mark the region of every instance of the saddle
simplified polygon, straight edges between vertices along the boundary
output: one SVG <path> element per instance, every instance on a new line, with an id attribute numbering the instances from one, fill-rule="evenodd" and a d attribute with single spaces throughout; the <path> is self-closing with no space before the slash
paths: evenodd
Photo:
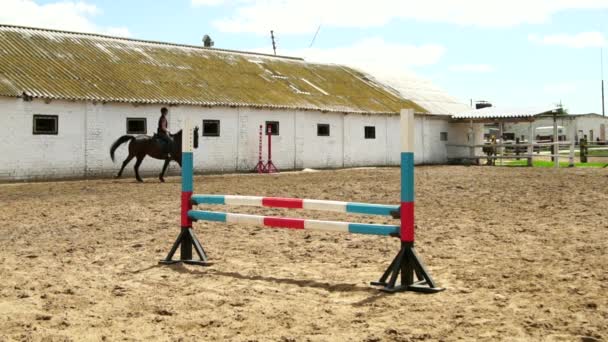
<path id="1" fill-rule="evenodd" d="M 152 137 L 153 140 L 161 144 L 163 152 L 168 154 L 171 153 L 172 147 L 172 142 L 173 144 L 171 137 L 155 133 Z"/>

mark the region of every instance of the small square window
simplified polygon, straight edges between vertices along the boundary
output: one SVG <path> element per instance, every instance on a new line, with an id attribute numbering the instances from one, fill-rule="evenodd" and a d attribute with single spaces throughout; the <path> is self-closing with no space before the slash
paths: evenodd
<path id="1" fill-rule="evenodd" d="M 127 118 L 127 134 L 147 134 L 147 122 L 146 118 Z"/>
<path id="2" fill-rule="evenodd" d="M 279 135 L 279 122 L 277 121 L 266 121 L 266 128 L 265 132 L 267 136 L 270 128 L 270 130 L 271 135 Z"/>
<path id="3" fill-rule="evenodd" d="M 58 115 L 33 115 L 33 135 L 58 135 Z"/>
<path id="4" fill-rule="evenodd" d="M 219 137 L 220 135 L 220 120 L 203 120 L 203 131 L 202 135 L 204 136 L 215 137 Z"/>
<path id="5" fill-rule="evenodd" d="M 365 139 L 375 139 L 376 137 L 375 130 L 375 126 L 365 126 L 364 132 L 365 134 Z"/>
<path id="6" fill-rule="evenodd" d="M 440 132 L 440 141 L 447 141 L 448 139 L 448 133 L 446 132 Z"/>
<path id="7" fill-rule="evenodd" d="M 317 127 L 317 135 L 320 136 L 330 136 L 330 125 L 328 124 L 318 124 Z"/>

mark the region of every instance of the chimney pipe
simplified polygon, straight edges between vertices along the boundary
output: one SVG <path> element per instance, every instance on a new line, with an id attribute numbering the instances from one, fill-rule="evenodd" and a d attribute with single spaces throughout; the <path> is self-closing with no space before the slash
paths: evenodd
<path id="1" fill-rule="evenodd" d="M 214 46 L 214 42 L 209 35 L 204 35 L 203 39 L 202 40 L 205 48 L 210 48 Z"/>

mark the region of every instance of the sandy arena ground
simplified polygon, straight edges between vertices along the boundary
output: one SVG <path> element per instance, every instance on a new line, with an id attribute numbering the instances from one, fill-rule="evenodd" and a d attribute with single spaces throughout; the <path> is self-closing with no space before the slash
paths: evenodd
<path id="1" fill-rule="evenodd" d="M 128 179 L 0 185 L 0 341 L 164 340 L 169 341 L 417 341 L 421 340 L 596 341 L 608 340 L 608 169 L 543 169 L 441 166 L 417 168 L 417 249 L 437 282 L 448 290 L 432 295 L 412 293 L 384 294 L 368 286 L 368 282 L 377 280 L 397 251 L 397 239 L 371 236 L 294 231 L 197 222 L 194 228 L 215 265 L 207 268 L 192 266 L 158 266 L 178 234 L 180 178 L 172 177 L 165 185 L 150 177 L 144 185 Z M 398 168 L 282 174 L 277 176 L 235 175 L 195 177 L 196 193 L 242 194 L 329 199 L 384 203 L 399 202 Z M 384 223 L 395 222 L 389 218 L 291 211 L 290 216 Z M 286 215 L 285 211 L 254 208 L 231 208 L 242 212 Z"/>

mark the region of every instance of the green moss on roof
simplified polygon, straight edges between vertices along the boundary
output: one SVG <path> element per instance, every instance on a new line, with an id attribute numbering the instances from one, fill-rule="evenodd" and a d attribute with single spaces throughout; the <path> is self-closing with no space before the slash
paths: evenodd
<path id="1" fill-rule="evenodd" d="M 286 108 L 357 113 L 396 113 L 403 108 L 413 108 L 418 112 L 424 112 L 423 108 L 386 91 L 359 72 L 342 66 L 310 63 L 297 59 L 211 49 L 200 47 L 152 42 L 103 36 L 0 25 L 0 95 L 18 97 L 24 94 L 39 98 L 144 103 L 183 104 L 211 106 L 238 106 L 262 108 Z"/>

